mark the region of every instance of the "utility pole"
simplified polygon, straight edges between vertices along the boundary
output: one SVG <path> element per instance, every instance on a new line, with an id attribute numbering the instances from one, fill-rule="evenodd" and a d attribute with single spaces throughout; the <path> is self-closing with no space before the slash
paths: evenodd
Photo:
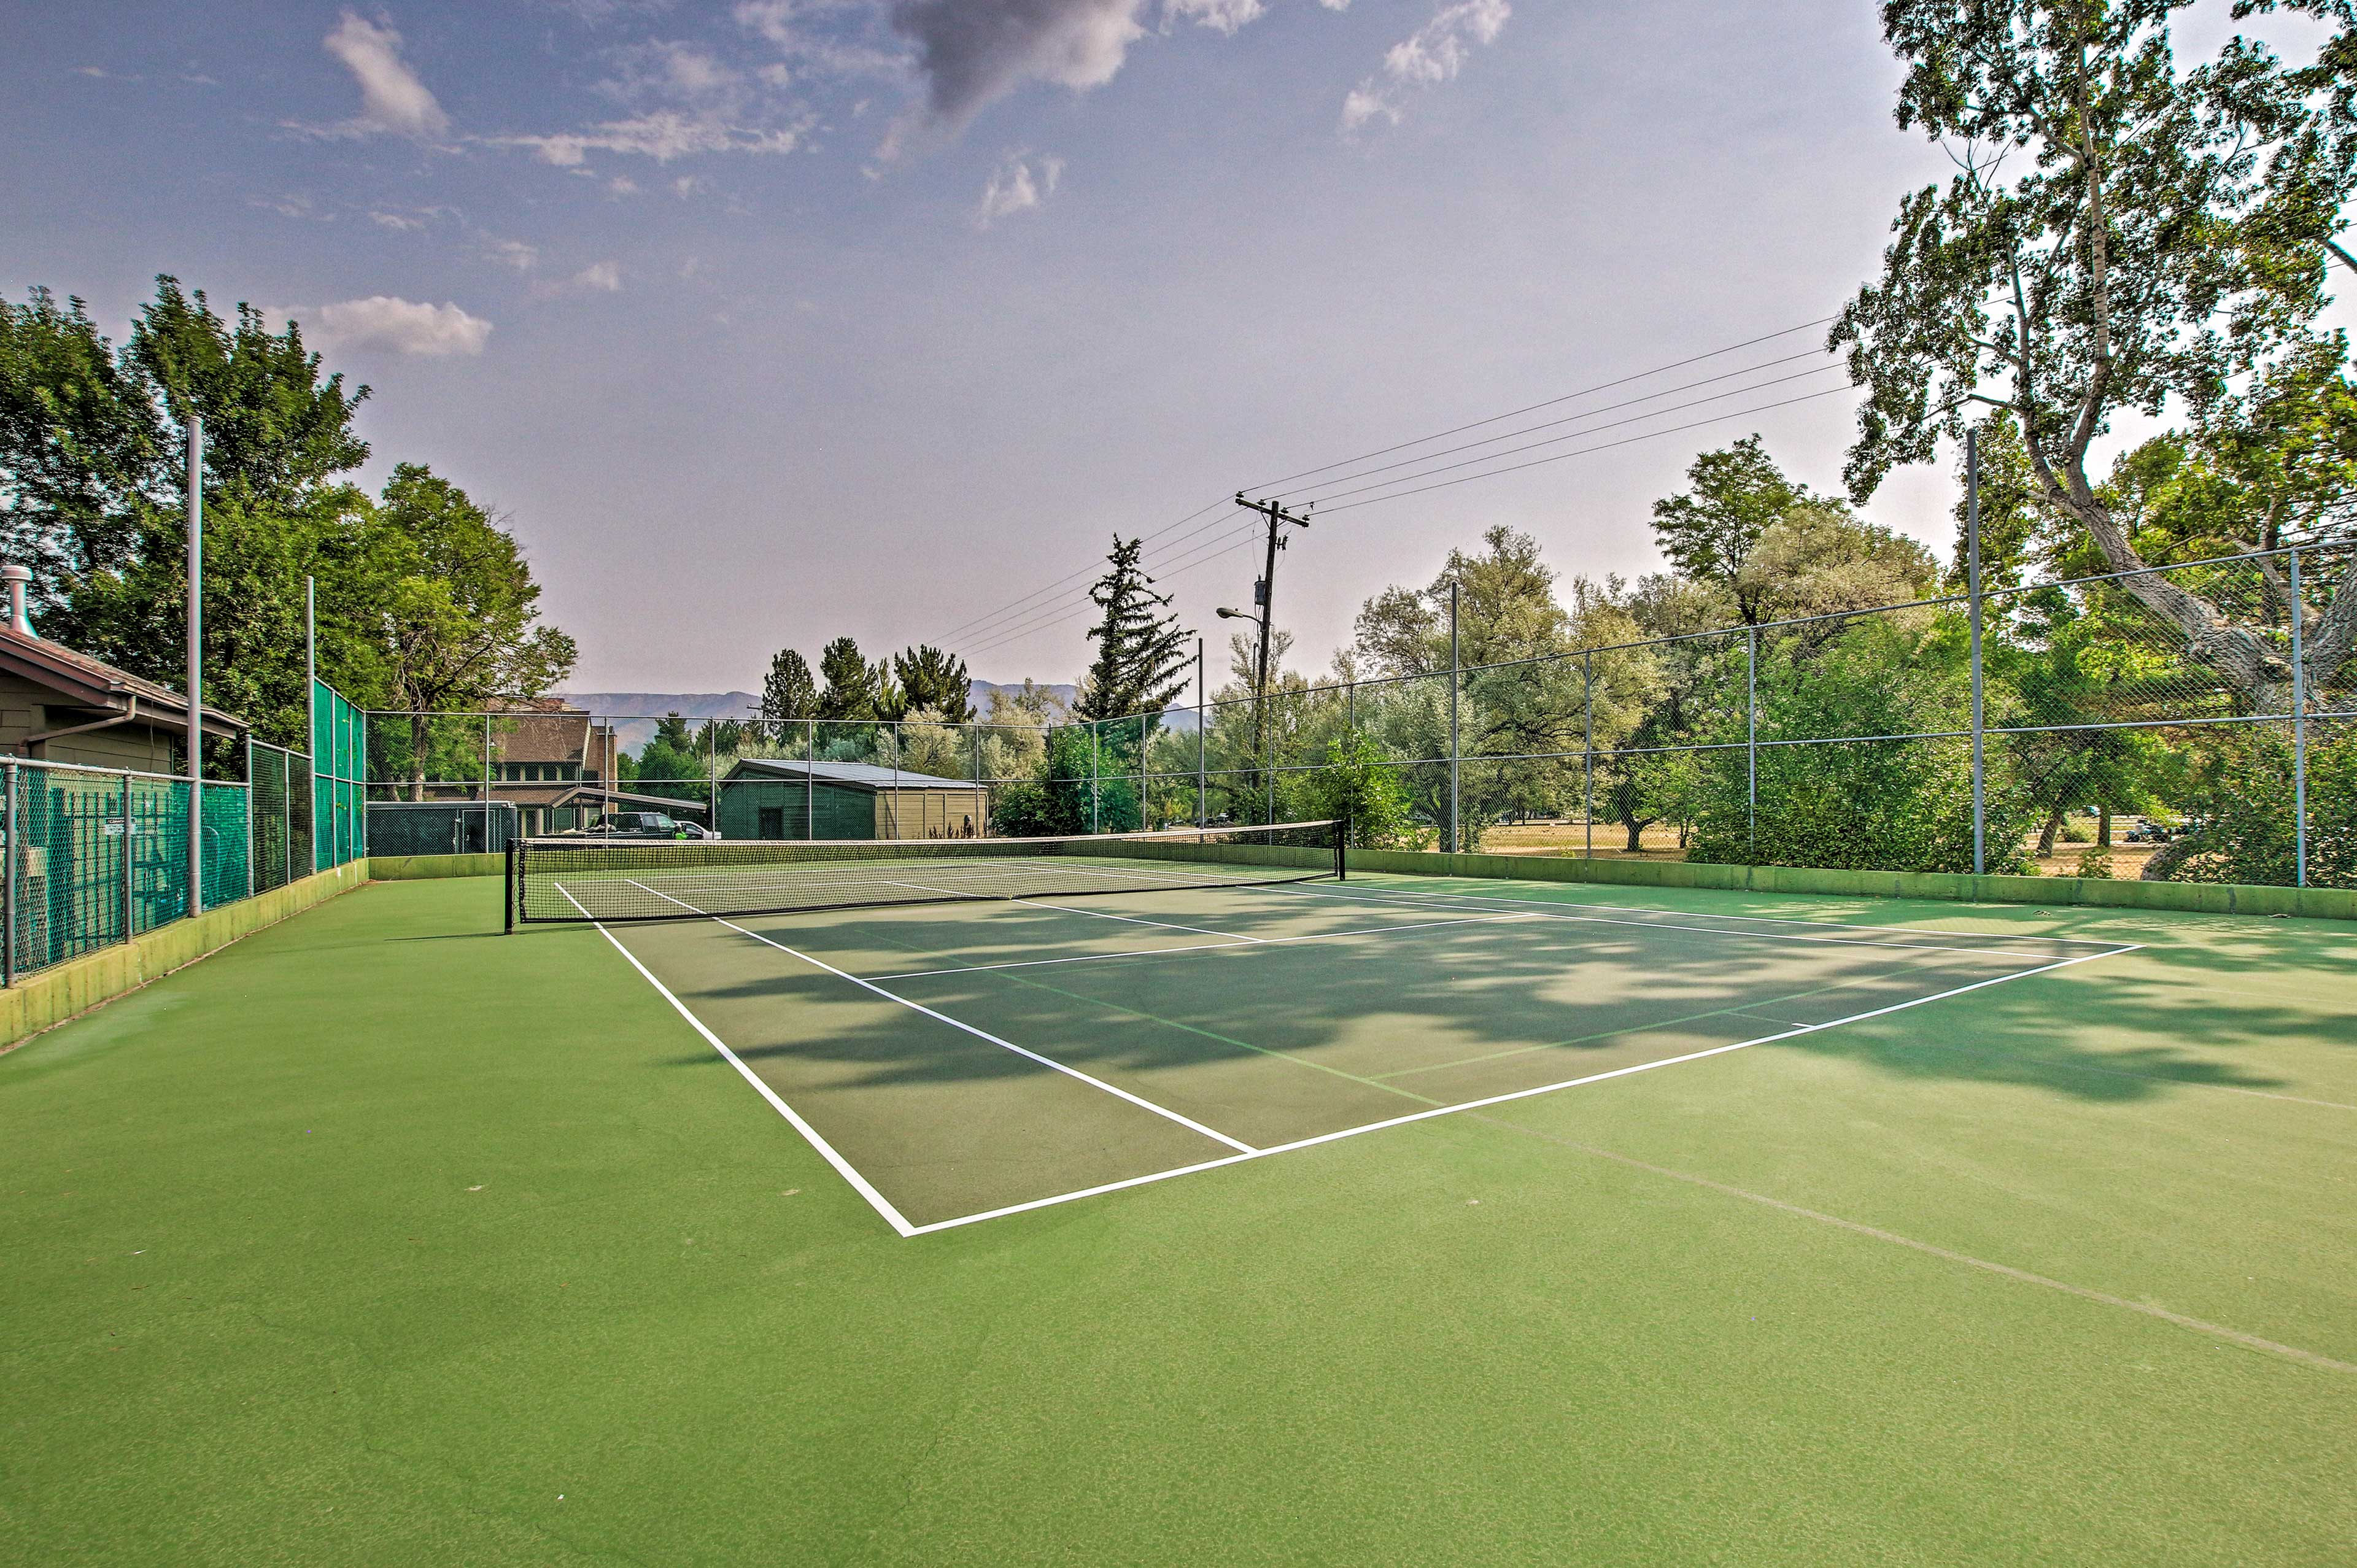
<path id="1" fill-rule="evenodd" d="M 1266 520 L 1266 545 L 1264 574 L 1255 585 L 1254 600 L 1260 626 L 1255 686 L 1254 725 L 1254 753 L 1265 768 L 1271 764 L 1266 752 L 1266 702 L 1274 623 L 1273 593 L 1275 559 L 1286 542 L 1281 527 L 1288 523 L 1305 529 L 1310 526 L 1307 518 L 1296 515 L 1274 501 L 1249 502 L 1240 490 L 1234 498 L 1237 506 L 1258 512 Z M 1269 768 L 1271 791 L 1274 788 L 1274 767 Z"/>

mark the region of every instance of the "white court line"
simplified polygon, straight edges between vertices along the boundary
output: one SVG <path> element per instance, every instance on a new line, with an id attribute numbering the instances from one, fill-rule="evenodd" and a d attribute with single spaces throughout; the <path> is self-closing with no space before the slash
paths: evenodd
<path id="1" fill-rule="evenodd" d="M 1251 946 L 1268 947 L 1304 943 L 1474 923 L 1502 923 L 1534 918 L 1530 914 L 1482 916 L 1281 938 L 1185 945 L 1161 949 L 1082 955 L 1035 961 L 1019 961 L 915 972 L 900 972 L 869 977 L 880 982 L 909 978 L 942 976 L 1000 970 L 1092 961 L 1159 958 L 1169 955 Z"/>
<path id="2" fill-rule="evenodd" d="M 1274 890 L 1298 896 L 1335 898 L 1360 903 L 1406 902 L 1408 908 L 1463 908 L 1462 903 L 1449 904 L 1447 899 L 1471 900 L 1485 908 L 1501 903 L 1523 906 L 1537 918 L 1579 923 L 1595 923 L 1646 929 L 1676 930 L 1735 939 L 1753 939 L 1820 945 L 1840 945 L 1972 954 L 2015 960 L 2045 955 L 2006 950 L 1955 945 L 1880 941 L 1864 939 L 1812 936 L 1781 932 L 1723 929 L 1719 928 L 1686 925 L 1669 920 L 1620 919 L 1598 916 L 1556 913 L 1545 900 L 1506 898 L 1476 895 L 1428 894 L 1404 891 L 1362 895 L 1291 885 L 1280 885 Z M 2116 944 L 2089 957 L 2104 957 L 2139 950 L 2141 944 Z M 1919 929 L 1916 934 L 1954 934 Z M 1877 929 L 1868 926 L 1838 929 Z"/>
<path id="3" fill-rule="evenodd" d="M 1951 937 L 1968 934 L 1996 940 L 2104 947 L 2108 951 L 2135 950 L 2136 944 L 2124 945 L 2100 939 L 2077 939 L 2039 932 L 2013 937 L 2007 933 L 1962 933 L 1938 929 L 1807 920 L 1781 917 L 1756 917 L 1728 914 L 1709 916 L 1713 919 L 1846 931 L 1873 931 Z M 1411 889 L 1385 887 L 1381 891 L 1406 899 L 1430 901 L 1451 898 L 1472 900 L 1487 904 L 1544 904 L 1555 909 L 1588 909 L 1631 915 L 1675 914 L 1681 911 L 1650 909 L 1644 907 L 1596 904 L 1566 900 L 1522 898 L 1473 893 L 1426 892 Z M 1242 882 L 1232 884 L 1189 882 L 1180 872 L 1160 873 L 1140 866 L 1105 875 L 1163 875 L 1169 886 L 1143 891 L 1182 891 L 1196 887 L 1247 889 L 1263 886 L 1277 892 L 1313 893 L 1323 891 L 1297 885 L 1321 877 L 1304 877 L 1293 882 Z M 1770 933 L 1720 932 L 1717 928 L 1689 928 L 1726 935 L 1774 935 Z M 2002 950 L 1952 950 L 1994 951 Z M 1663 924 L 1659 921 L 1642 921 L 1646 924 Z M 2022 956 L 2009 951 L 2005 956 Z"/>
<path id="4" fill-rule="evenodd" d="M 710 915 L 656 889 L 633 881 L 632 885 L 689 909 L 722 926 L 932 1019 L 1077 1079 L 1229 1147 L 1248 1154 L 1258 1152 L 1251 1145 L 1081 1070 L 1017 1045 L 964 1022 L 885 990 L 876 984 L 714 914 Z"/>
<path id="5" fill-rule="evenodd" d="M 1106 919 L 1223 938 L 1236 943 L 1259 943 L 1265 940 L 1246 935 L 1135 917 L 1115 915 L 1094 909 L 1074 908 L 1018 896 L 996 896 L 995 900 Z M 929 892 L 950 893 L 958 897 L 974 897 L 957 890 L 931 886 L 921 884 L 896 882 L 888 885 Z"/>
<path id="6" fill-rule="evenodd" d="M 2061 960 L 2015 973 L 1975 982 L 1933 994 L 1763 1036 L 1536 1087 L 1419 1112 L 1240 1154 L 916 1227 L 912 1234 L 925 1235 L 1264 1157 L 1293 1152 L 1363 1134 L 1711 1058 L 1886 1015 L 1982 989 L 2117 955 L 2111 951 Z"/>
<path id="7" fill-rule="evenodd" d="M 657 977 L 567 891 L 565 896 L 707 1044 L 716 1050 L 904 1238 L 919 1233 L 909 1221 L 812 1126 L 760 1079 Z"/>

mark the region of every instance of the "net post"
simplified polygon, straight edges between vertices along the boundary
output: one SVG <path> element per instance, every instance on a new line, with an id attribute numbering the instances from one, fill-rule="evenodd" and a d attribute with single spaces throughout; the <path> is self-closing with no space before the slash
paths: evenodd
<path id="1" fill-rule="evenodd" d="M 1347 880 L 1347 849 L 1351 822 L 1351 811 L 1347 806 L 1343 814 L 1335 824 L 1335 876 L 1338 881 Z"/>
<path id="2" fill-rule="evenodd" d="M 513 934 L 519 892 L 518 882 L 518 847 L 511 836 L 505 846 L 505 870 L 503 877 L 503 934 Z"/>

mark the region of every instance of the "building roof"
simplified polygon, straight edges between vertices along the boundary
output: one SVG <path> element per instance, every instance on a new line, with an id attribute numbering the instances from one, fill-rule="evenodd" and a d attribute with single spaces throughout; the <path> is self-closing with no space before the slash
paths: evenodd
<path id="1" fill-rule="evenodd" d="M 187 703 L 182 694 L 56 642 L 21 633 L 0 619 L 0 668 L 60 692 L 65 704 L 116 713 L 127 711 L 135 698 L 140 718 L 153 717 L 160 725 L 186 725 Z M 204 703 L 203 714 L 208 728 L 242 734 L 252 727 L 243 718 Z"/>
<path id="2" fill-rule="evenodd" d="M 530 704 L 514 703 L 494 714 L 492 738 L 497 758 L 503 763 L 576 763 L 603 775 L 608 732 L 604 726 L 592 725 L 592 715 L 583 710 L 544 705 L 545 699 Z"/>
<path id="3" fill-rule="evenodd" d="M 980 789 L 985 787 L 974 780 L 942 777 L 862 763 L 807 762 L 794 759 L 743 758 L 726 776 L 728 780 L 763 778 L 797 782 L 811 781 L 839 785 L 872 792 L 895 788 Z"/>

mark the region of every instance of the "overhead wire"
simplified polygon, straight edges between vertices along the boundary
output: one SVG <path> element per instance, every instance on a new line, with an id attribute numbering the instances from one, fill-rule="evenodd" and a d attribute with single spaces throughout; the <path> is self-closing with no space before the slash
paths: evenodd
<path id="1" fill-rule="evenodd" d="M 1683 392 L 1805 360 L 1825 358 L 1824 350 L 1810 349 L 1671 387 L 1654 392 L 1497 435 L 1477 441 L 1338 477 L 1319 484 L 1275 492 L 1261 492 L 1262 499 L 1281 499 L 1395 468 L 1411 466 L 1560 425 L 1591 419 L 1605 413 L 1655 401 Z M 1717 396 L 1736 396 L 1749 389 L 1734 387 Z M 1562 438 L 1569 439 L 1580 433 L 1574 432 Z"/>
<path id="2" fill-rule="evenodd" d="M 1744 387 L 1732 389 L 1684 403 L 1674 404 L 1562 435 L 1419 471 L 1356 489 L 1324 493 L 1315 498 L 1316 504 L 1324 505 L 1330 501 L 1466 467 L 1592 435 L 1599 431 L 1616 428 L 1748 393 L 1760 391 L 1822 373 L 1825 371 L 1844 369 L 1837 363 L 1829 363 L 1805 371 L 1770 379 Z M 1734 417 L 1730 414 L 1716 417 Z"/>
<path id="3" fill-rule="evenodd" d="M 1415 481 L 1629 424 L 1780 385 L 1835 368 L 1832 364 L 1738 387 L 1694 400 L 1437 467 L 1421 467 L 1431 460 L 1546 429 L 1812 357 L 1814 349 L 1780 357 L 1663 391 L 1309 485 L 1275 493 L 1283 497 L 1321 492 L 1306 504 L 1333 512 L 1380 503 L 1803 403 L 1848 389 L 1845 385 L 1542 457 L 1419 486 Z M 942 639 L 980 637 L 965 650 L 968 657 L 992 651 L 1069 622 L 1094 607 L 1085 580 L 1102 569 L 1093 563 L 951 629 Z M 1265 496 L 1274 488 L 1415 447 L 1824 326 L 1835 318 L 1830 315 L 1474 421 L 1283 477 L 1246 489 Z M 1257 521 L 1246 536 L 1222 545 L 1219 540 L 1187 544 L 1226 521 L 1216 517 L 1160 545 L 1150 564 L 1159 583 L 1259 542 Z M 1225 495 L 1142 537 L 1140 543 L 1154 543 L 1232 500 Z M 1418 470 L 1353 489 L 1334 491 L 1327 488 L 1403 467 Z"/>
<path id="4" fill-rule="evenodd" d="M 1303 478 L 1458 434 L 1574 399 L 1630 383 L 1830 323 L 1838 317 L 1830 316 L 1637 372 L 1440 432 L 1245 488 L 1249 491 L 1260 491 Z"/>
<path id="5" fill-rule="evenodd" d="M 1748 409 L 1732 411 L 1684 424 L 1555 455 L 1485 473 L 1470 475 L 1328 509 L 1329 513 L 1347 510 L 1485 478 L 1674 434 L 1719 424 L 1746 415 L 1787 407 L 1854 390 L 1846 383 Z M 1420 476 L 1408 476 L 1396 482 L 1403 483 Z"/>

